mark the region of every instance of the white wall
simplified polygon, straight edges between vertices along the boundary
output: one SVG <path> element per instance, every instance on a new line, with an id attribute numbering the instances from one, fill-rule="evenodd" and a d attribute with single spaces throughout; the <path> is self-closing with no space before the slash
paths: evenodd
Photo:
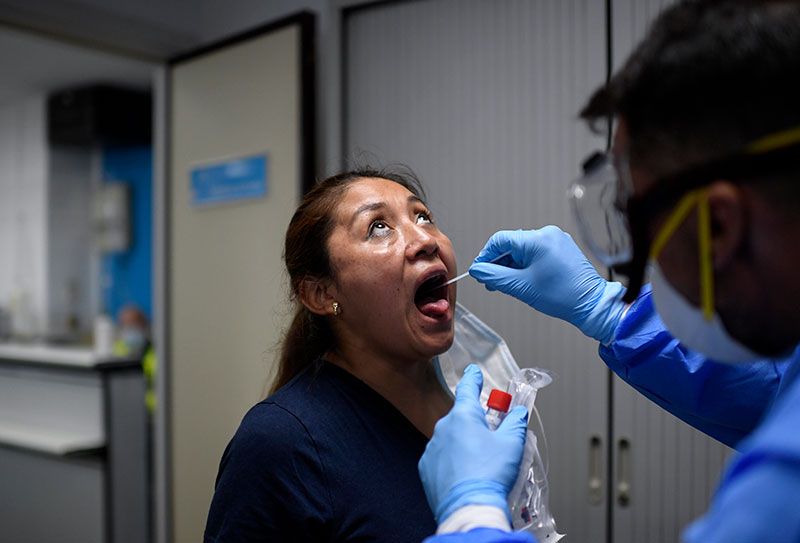
<path id="1" fill-rule="evenodd" d="M 100 291 L 97 252 L 92 248 L 91 229 L 92 196 L 94 186 L 99 184 L 99 171 L 93 166 L 99 159 L 99 152 L 87 146 L 69 146 L 59 145 L 50 147 L 48 166 L 48 214 L 47 247 L 49 264 L 47 271 L 47 330 L 50 335 L 71 335 L 90 332 Z"/>
<path id="2" fill-rule="evenodd" d="M 47 296 L 46 272 L 47 264 L 47 173 L 48 152 L 46 143 L 45 104 L 44 95 L 32 95 L 0 106 L 0 306 L 11 309 L 15 312 L 14 325 L 19 334 L 32 335 L 41 333 L 46 312 Z"/>
<path id="3" fill-rule="evenodd" d="M 77 333 L 90 331 L 93 308 L 97 299 L 97 277 L 92 265 L 90 237 L 90 209 L 92 180 L 97 174 L 94 170 L 91 149 L 60 147 L 51 148 L 47 141 L 46 116 L 46 98 L 42 93 L 4 103 L 0 109 L 0 307 L 12 314 L 13 334 L 23 337 L 59 335 L 69 332 L 68 319 L 77 318 Z"/>

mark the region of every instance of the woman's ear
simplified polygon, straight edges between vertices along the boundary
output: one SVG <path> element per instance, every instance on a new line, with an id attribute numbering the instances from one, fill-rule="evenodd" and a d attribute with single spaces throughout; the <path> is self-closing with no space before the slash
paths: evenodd
<path id="1" fill-rule="evenodd" d="M 329 280 L 321 280 L 309 278 L 303 280 L 299 286 L 299 290 L 298 295 L 302 304 L 313 313 L 320 315 L 324 315 L 333 314 L 333 302 L 336 301 L 335 296 L 335 289 Z"/>
<path id="2" fill-rule="evenodd" d="M 745 196 L 739 187 L 728 181 L 719 180 L 708 186 L 707 191 L 711 222 L 711 240 L 714 269 L 719 270 L 729 265 L 738 253 L 744 241 L 744 234 L 747 220 Z"/>

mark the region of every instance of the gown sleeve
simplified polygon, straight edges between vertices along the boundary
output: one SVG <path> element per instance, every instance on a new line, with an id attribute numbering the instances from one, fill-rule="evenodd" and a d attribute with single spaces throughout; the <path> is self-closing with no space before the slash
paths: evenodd
<path id="1" fill-rule="evenodd" d="M 654 309 L 650 289 L 647 285 L 617 327 L 614 338 L 610 344 L 600 346 L 599 355 L 617 375 L 644 395 L 669 412 L 724 444 L 734 447 L 755 428 L 765 413 L 773 403 L 788 362 L 765 361 L 743 364 L 730 364 L 713 361 L 684 347 L 669 334 Z"/>
<path id="2" fill-rule="evenodd" d="M 204 536 L 204 543 L 250 542 L 273 541 L 322 542 L 331 540 L 332 502 L 323 466 L 314 441 L 300 420 L 277 404 L 261 403 L 254 407 L 246 416 L 236 434 L 223 454 Z"/>

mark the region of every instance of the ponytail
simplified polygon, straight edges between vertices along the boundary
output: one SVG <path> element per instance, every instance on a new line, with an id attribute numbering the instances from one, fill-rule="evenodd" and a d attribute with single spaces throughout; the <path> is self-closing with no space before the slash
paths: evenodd
<path id="1" fill-rule="evenodd" d="M 278 372 L 268 394 L 273 393 L 288 382 L 304 368 L 312 364 L 325 354 L 334 344 L 334 337 L 325 318 L 311 312 L 304 306 L 298 302 L 292 321 L 284 337 L 279 361 Z"/>

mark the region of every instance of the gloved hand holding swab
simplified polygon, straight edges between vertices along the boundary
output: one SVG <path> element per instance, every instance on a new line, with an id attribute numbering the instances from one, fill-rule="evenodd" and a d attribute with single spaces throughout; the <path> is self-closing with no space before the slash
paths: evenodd
<path id="1" fill-rule="evenodd" d="M 446 286 L 460 280 L 469 275 L 469 270 L 444 283 L 444 286 Z M 489 262 L 491 263 L 496 263 L 506 256 L 510 255 L 512 251 L 509 250 L 499 255 L 494 259 Z"/>

